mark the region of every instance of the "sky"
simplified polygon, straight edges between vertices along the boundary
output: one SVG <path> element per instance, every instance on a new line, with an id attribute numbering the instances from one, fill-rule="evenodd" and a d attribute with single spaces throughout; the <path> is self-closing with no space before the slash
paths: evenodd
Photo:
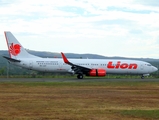
<path id="1" fill-rule="evenodd" d="M 12 33 L 20 42 L 26 49 L 38 51 L 73 53 L 81 54 L 86 53 L 97 54 L 110 57 L 115 56 L 129 57 L 138 58 L 154 58 L 159 59 L 159 0 L 37 0 L 0 0 L 0 50 L 7 50 L 6 41 L 4 35 L 4 31 L 11 31 Z"/>

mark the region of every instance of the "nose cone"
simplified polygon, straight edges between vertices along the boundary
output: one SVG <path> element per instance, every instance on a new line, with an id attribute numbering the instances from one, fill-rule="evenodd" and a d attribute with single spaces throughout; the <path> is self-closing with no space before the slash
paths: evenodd
<path id="1" fill-rule="evenodd" d="M 154 67 L 153 68 L 153 72 L 159 71 L 158 70 L 158 68 Z"/>

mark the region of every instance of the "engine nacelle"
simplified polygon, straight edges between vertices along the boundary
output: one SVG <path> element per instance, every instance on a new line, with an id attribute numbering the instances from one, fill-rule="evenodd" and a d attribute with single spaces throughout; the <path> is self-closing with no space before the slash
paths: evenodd
<path id="1" fill-rule="evenodd" d="M 106 76 L 106 70 L 102 69 L 93 69 L 89 72 L 88 76 L 98 76 L 102 77 Z"/>

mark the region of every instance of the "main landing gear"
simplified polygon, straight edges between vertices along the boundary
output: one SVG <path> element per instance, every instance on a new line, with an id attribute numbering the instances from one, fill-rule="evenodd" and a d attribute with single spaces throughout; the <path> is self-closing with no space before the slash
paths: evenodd
<path id="1" fill-rule="evenodd" d="M 149 76 L 151 74 L 143 74 L 141 77 L 142 80 L 143 78 L 144 80 L 145 76 Z"/>
<path id="2" fill-rule="evenodd" d="M 83 79 L 83 74 L 78 74 L 77 77 L 79 79 Z"/>

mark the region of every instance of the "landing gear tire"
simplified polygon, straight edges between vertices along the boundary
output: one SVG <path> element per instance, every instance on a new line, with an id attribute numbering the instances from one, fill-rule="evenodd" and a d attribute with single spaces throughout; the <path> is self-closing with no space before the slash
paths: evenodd
<path id="1" fill-rule="evenodd" d="M 79 79 L 83 79 L 83 74 L 78 74 L 77 77 Z"/>
<path id="2" fill-rule="evenodd" d="M 144 76 L 141 76 L 141 79 L 144 79 Z"/>

